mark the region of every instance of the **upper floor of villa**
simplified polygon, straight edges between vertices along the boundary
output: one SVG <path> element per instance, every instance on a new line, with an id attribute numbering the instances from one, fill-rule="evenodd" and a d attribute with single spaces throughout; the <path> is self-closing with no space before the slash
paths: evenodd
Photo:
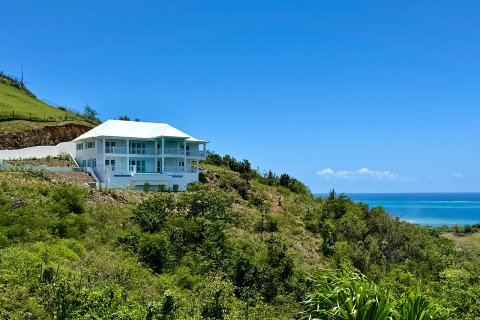
<path id="1" fill-rule="evenodd" d="M 77 156 L 82 156 L 86 157 L 95 155 L 112 156 L 159 157 L 182 157 L 204 159 L 206 155 L 206 141 L 196 139 L 167 124 L 157 123 L 138 122 L 115 120 L 109 120 L 75 139 Z"/>

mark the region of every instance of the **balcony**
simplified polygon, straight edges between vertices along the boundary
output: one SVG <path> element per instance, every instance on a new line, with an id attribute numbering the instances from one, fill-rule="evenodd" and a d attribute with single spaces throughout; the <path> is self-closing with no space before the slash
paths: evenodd
<path id="1" fill-rule="evenodd" d="M 152 148 L 136 148 L 118 147 L 114 147 L 109 146 L 105 147 L 105 154 L 125 154 L 138 155 L 162 155 L 162 149 Z M 165 148 L 164 155 L 171 155 L 184 156 L 185 152 L 183 148 Z M 206 152 L 198 150 L 186 150 L 186 156 L 197 157 L 205 157 Z"/>
<path id="2" fill-rule="evenodd" d="M 154 148 L 131 148 L 130 147 L 129 154 L 142 155 L 155 155 L 156 153 L 156 149 Z"/>
<path id="3" fill-rule="evenodd" d="M 105 148 L 105 153 L 112 154 L 126 154 L 127 152 L 127 148 L 125 147 L 116 147 L 108 146 L 106 147 Z"/>
<path id="4" fill-rule="evenodd" d="M 184 155 L 184 149 L 182 148 L 165 148 L 165 154 L 168 155 Z"/>
<path id="5" fill-rule="evenodd" d="M 202 157 L 206 156 L 204 151 L 194 150 L 187 150 L 186 153 L 187 156 Z"/>
<path id="6" fill-rule="evenodd" d="M 105 149 L 105 153 L 108 154 L 127 154 L 127 150 L 129 154 L 138 155 L 156 155 L 157 153 L 156 149 L 154 148 L 130 148 L 130 150 L 129 151 L 127 147 L 106 147 Z"/>
<path id="7" fill-rule="evenodd" d="M 165 166 L 164 168 L 164 172 L 171 173 L 184 173 L 184 167 L 176 166 Z"/>

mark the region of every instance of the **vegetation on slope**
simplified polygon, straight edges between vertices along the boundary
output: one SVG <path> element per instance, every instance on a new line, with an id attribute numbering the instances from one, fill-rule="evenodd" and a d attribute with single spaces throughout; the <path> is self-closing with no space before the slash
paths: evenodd
<path id="1" fill-rule="evenodd" d="M 479 266 L 476 249 L 457 251 L 450 240 L 441 237 L 435 229 L 416 226 L 392 218 L 380 208 L 370 208 L 333 193 L 327 198 L 314 198 L 299 181 L 269 173 L 263 175 L 251 169 L 248 162 L 224 156 L 217 167 L 210 156 L 205 166 L 208 170 L 200 183 L 190 184 L 186 193 L 113 190 L 95 191 L 49 181 L 40 173 L 0 172 L 0 316 L 9 319 L 72 319 L 87 318 L 110 319 L 290 319 L 294 318 L 345 319 L 385 319 L 477 319 L 480 314 L 476 301 L 480 289 Z"/>
<path id="2" fill-rule="evenodd" d="M 86 105 L 84 115 L 78 112 L 64 107 L 53 107 L 38 99 L 21 81 L 0 72 L 0 149 L 13 149 L 45 144 L 49 145 L 71 140 L 100 123 L 96 116 L 96 111 L 90 107 Z"/>

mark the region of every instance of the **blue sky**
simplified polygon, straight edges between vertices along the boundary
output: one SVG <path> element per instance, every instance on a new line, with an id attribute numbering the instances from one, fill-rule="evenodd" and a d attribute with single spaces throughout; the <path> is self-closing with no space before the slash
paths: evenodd
<path id="1" fill-rule="evenodd" d="M 476 1 L 125 1 L 40 1 L 5 0 L 0 3 L 2 18 L 0 49 L 0 71 L 19 76 L 22 65 L 26 83 L 40 98 L 79 109 L 88 103 L 98 111 L 102 120 L 125 115 L 147 121 L 167 122 L 199 138 L 211 141 L 209 149 L 241 159 L 249 159 L 255 167 L 288 173 L 305 182 L 315 192 L 326 192 L 332 187 L 341 192 L 392 192 L 479 191 L 480 171 L 480 108 L 480 22 L 478 15 L 480 4 Z"/>

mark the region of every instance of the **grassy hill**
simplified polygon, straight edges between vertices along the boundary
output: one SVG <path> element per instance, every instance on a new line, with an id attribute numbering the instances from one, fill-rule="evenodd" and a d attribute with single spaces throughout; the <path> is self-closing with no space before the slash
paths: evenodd
<path id="1" fill-rule="evenodd" d="M 27 94 L 23 91 L 11 85 L 0 82 L 0 114 L 10 114 L 14 112 L 19 114 L 30 115 L 35 118 L 44 118 L 44 114 L 48 117 L 65 117 L 65 115 L 73 117 L 75 115 L 51 106 Z"/>
<path id="2" fill-rule="evenodd" d="M 87 118 L 74 111 L 70 111 L 65 108 L 59 108 L 51 106 L 40 100 L 21 83 L 17 80 L 0 73 L 0 141 L 0 149 L 6 148 L 10 149 L 15 148 L 19 137 L 12 136 L 18 133 L 23 133 L 21 138 L 22 144 L 17 147 L 34 146 L 45 141 L 45 139 L 37 139 L 36 137 L 42 136 L 42 130 L 46 127 L 59 127 L 51 131 L 60 131 L 59 135 L 68 139 L 74 139 L 79 132 L 84 132 L 88 129 L 93 127 L 99 123 L 97 120 Z M 72 137 L 69 136 L 68 131 L 74 125 L 75 129 L 72 133 Z M 51 144 L 55 144 L 61 142 L 51 138 Z M 62 127 L 67 125 L 71 125 L 66 129 Z M 25 134 L 26 131 L 31 131 L 31 134 Z"/>
<path id="3" fill-rule="evenodd" d="M 480 307 L 476 302 L 480 291 L 478 249 L 460 250 L 434 229 L 417 226 L 392 218 L 380 208 L 370 208 L 333 193 L 327 198 L 314 198 L 301 183 L 287 175 L 261 174 L 251 169 L 248 161 L 239 162 L 230 157 L 211 157 L 203 166 L 209 171 L 183 193 L 127 190 L 89 190 L 57 182 L 40 173 L 16 172 L 0 172 L 0 318 L 14 319 L 298 319 L 305 317 L 328 319 L 370 319 L 374 313 L 383 312 L 377 319 L 419 319 L 412 314 L 420 309 L 425 311 L 423 319 L 478 319 Z M 351 314 L 357 309 L 357 317 L 346 317 L 338 312 L 346 310 Z"/>

